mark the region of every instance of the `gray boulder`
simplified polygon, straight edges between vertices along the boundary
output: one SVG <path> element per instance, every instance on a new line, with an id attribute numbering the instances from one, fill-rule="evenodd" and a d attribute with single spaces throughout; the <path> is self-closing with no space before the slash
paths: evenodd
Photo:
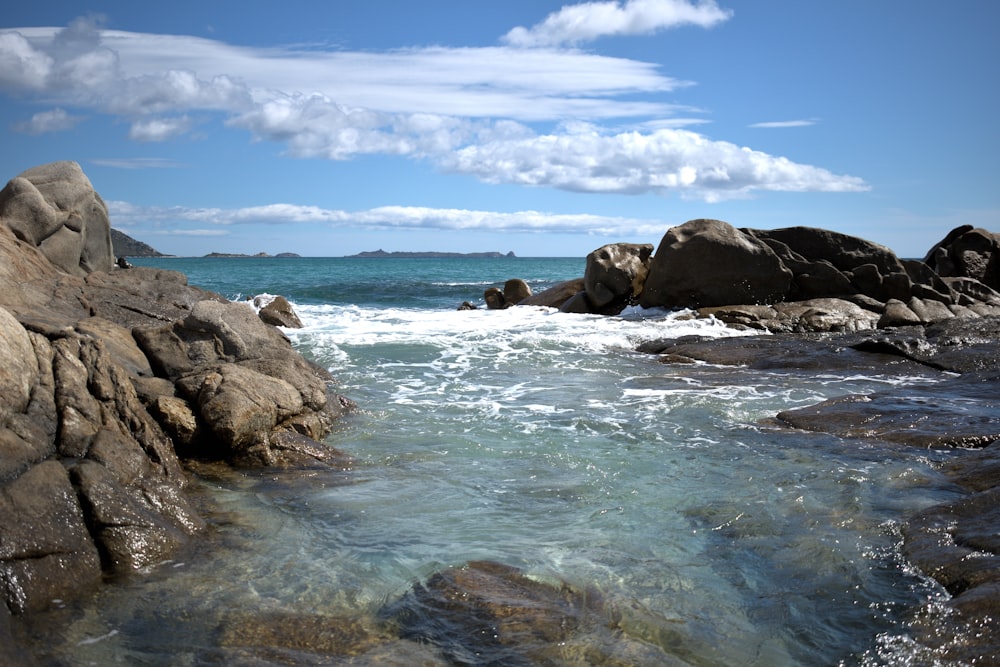
<path id="1" fill-rule="evenodd" d="M 603 246 L 587 255 L 584 282 L 589 305 L 601 314 L 616 314 L 635 301 L 642 292 L 649 270 L 649 262 L 654 248 L 651 244 L 616 243 Z"/>
<path id="2" fill-rule="evenodd" d="M 1000 291 L 1000 234 L 965 224 L 953 230 L 930 250 L 923 261 L 943 277 L 971 278 L 994 290 Z"/>
<path id="3" fill-rule="evenodd" d="M 769 304 L 785 300 L 792 283 L 792 273 L 766 243 L 719 220 L 697 219 L 669 229 L 662 239 L 651 261 L 648 275 L 639 302 L 643 307 L 694 308 L 740 304 Z"/>
<path id="4" fill-rule="evenodd" d="M 66 161 L 47 164 L 27 170 L 10 181 L 0 193 L 0 218 L 20 239 L 37 247 L 58 268 L 68 273 L 81 276 L 94 271 L 111 271 L 114 262 L 107 207 L 77 163 Z"/>

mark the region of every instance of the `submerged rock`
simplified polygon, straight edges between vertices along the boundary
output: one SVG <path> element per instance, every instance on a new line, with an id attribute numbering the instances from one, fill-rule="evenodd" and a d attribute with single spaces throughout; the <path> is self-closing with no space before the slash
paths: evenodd
<path id="1" fill-rule="evenodd" d="M 600 601 L 568 586 L 548 584 L 529 578 L 516 568 L 492 561 L 472 561 L 461 567 L 450 568 L 434 574 L 423 584 L 417 584 L 402 598 L 383 609 L 381 615 L 404 638 L 436 645 L 453 663 L 485 665 L 531 665 L 539 652 L 571 637 L 600 606 Z"/>

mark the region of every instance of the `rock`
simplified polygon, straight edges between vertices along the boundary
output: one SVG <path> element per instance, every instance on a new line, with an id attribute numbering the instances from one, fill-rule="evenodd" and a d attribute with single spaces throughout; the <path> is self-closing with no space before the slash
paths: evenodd
<path id="1" fill-rule="evenodd" d="M 884 312 L 878 321 L 877 328 L 896 327 L 914 325 L 921 323 L 921 318 L 904 303 L 896 299 L 890 299 L 886 304 Z"/>
<path id="2" fill-rule="evenodd" d="M 110 237 L 110 225 L 106 206 L 77 163 L 68 161 L 48 164 L 27 170 L 10 181 L 0 193 L 0 218 L 20 239 L 37 247 L 56 267 L 68 273 L 81 276 L 94 271 L 111 271 L 114 261 Z"/>
<path id="3" fill-rule="evenodd" d="M 786 302 L 769 305 L 755 305 L 702 308 L 697 310 L 699 317 L 713 317 L 727 324 L 778 333 L 835 332 L 874 329 L 879 319 L 878 315 L 849 301 L 833 298 L 819 298 L 802 301 Z"/>
<path id="4" fill-rule="evenodd" d="M 278 296 L 268 300 L 259 296 L 254 299 L 255 307 L 259 308 L 258 314 L 261 320 L 268 324 L 290 328 L 302 328 L 303 324 L 286 298 L 282 296 Z"/>
<path id="5" fill-rule="evenodd" d="M 33 347 L 27 331 L 20 324 L 7 310 L 0 308 L 0 358 L 3 362 L 0 366 L 0 423 L 4 423 L 11 413 L 21 413 L 26 409 L 31 397 L 31 391 L 38 377 L 39 371 Z"/>
<path id="6" fill-rule="evenodd" d="M 507 665 L 549 664 L 543 659 L 545 649 L 565 641 L 589 621 L 588 615 L 595 614 L 602 604 L 598 598 L 564 584 L 548 584 L 529 578 L 516 568 L 491 561 L 472 561 L 461 567 L 450 568 L 434 574 L 423 584 L 415 584 L 410 592 L 381 611 L 379 616 L 397 630 L 402 638 L 436 645 L 455 664 Z"/>
<path id="7" fill-rule="evenodd" d="M 519 305 L 526 306 L 541 306 L 555 308 L 559 308 L 576 294 L 584 290 L 584 278 L 579 278 L 559 283 L 541 292 L 533 294 L 520 302 Z"/>
<path id="8" fill-rule="evenodd" d="M 943 603 L 953 612 L 930 619 L 918 618 L 914 624 L 915 638 L 923 645 L 931 648 L 938 659 L 963 664 L 993 664 L 1000 651 L 1000 642 L 995 631 L 995 620 L 1000 612 L 1000 541 L 996 528 L 1000 520 L 1000 488 L 994 475 L 989 487 L 944 504 L 933 506 L 907 519 L 902 525 L 903 553 L 909 562 L 945 587 L 952 597 Z M 995 471 L 996 446 L 990 448 Z M 971 463 L 978 463 L 981 458 L 969 456 Z"/>
<path id="9" fill-rule="evenodd" d="M 503 309 L 507 307 L 506 300 L 501 289 L 494 287 L 490 287 L 485 290 L 484 295 L 484 299 L 488 309 L 493 310 Z"/>
<path id="10" fill-rule="evenodd" d="M 45 609 L 55 600 L 82 593 L 96 587 L 101 577 L 100 557 L 86 526 L 84 515 L 65 469 L 58 461 L 48 460 L 32 467 L 15 480 L 0 486 L 0 598 L 13 613 Z"/>
<path id="11" fill-rule="evenodd" d="M 1000 235 L 981 228 L 974 228 L 970 225 L 964 225 L 953 230 L 940 242 L 935 244 L 924 259 L 925 263 L 943 277 L 954 277 L 971 278 L 985 285 L 993 290 L 1000 291 Z"/>
<path id="12" fill-rule="evenodd" d="M 643 307 L 694 308 L 740 304 L 769 304 L 784 300 L 792 285 L 792 273 L 769 246 L 755 237 L 718 220 L 698 219 L 669 229 L 662 239 L 650 264 L 649 271 L 639 302 Z"/>
<path id="13" fill-rule="evenodd" d="M 329 374 L 304 360 L 277 329 L 260 321 L 253 309 L 189 285 L 184 274 L 140 267 L 113 271 L 106 209 L 75 163 L 58 163 L 24 172 L 0 194 L 0 390 L 0 606 L 16 613 L 40 609 L 90 590 L 104 575 L 141 568 L 163 560 L 205 525 L 185 496 L 186 479 L 176 451 L 194 452 L 209 439 L 229 445 L 222 455 L 259 465 L 287 461 L 343 467 L 344 458 L 316 441 L 351 404 L 327 390 Z M 197 385 L 192 397 L 175 386 Z"/>
<path id="14" fill-rule="evenodd" d="M 580 291 L 572 296 L 561 305 L 559 309 L 562 313 L 589 314 L 594 312 L 594 307 L 591 303 L 587 295 L 586 291 Z"/>
<path id="15" fill-rule="evenodd" d="M 967 448 L 982 447 L 1000 438 L 1000 373 L 986 374 L 965 374 L 956 379 L 944 380 L 937 383 L 906 386 L 865 395 L 852 395 L 831 399 L 813 406 L 785 411 L 777 415 L 778 420 L 794 428 L 828 433 L 846 438 L 862 438 L 922 448 Z"/>
<path id="16" fill-rule="evenodd" d="M 503 296 L 506 303 L 510 305 L 517 305 L 532 295 L 532 291 L 528 284 L 523 279 L 510 279 L 505 282 L 503 289 Z"/>
<path id="17" fill-rule="evenodd" d="M 654 247 L 650 244 L 615 243 L 603 246 L 587 255 L 584 284 L 589 303 L 599 314 L 618 314 L 628 305 L 633 304 L 643 289 L 649 270 L 649 261 Z"/>
<path id="18" fill-rule="evenodd" d="M 770 244 L 774 242 L 781 243 L 809 262 L 827 262 L 840 271 L 853 271 L 865 265 L 872 265 L 879 274 L 905 273 L 905 268 L 893 252 L 884 246 L 856 237 L 828 230 L 812 227 L 799 226 L 772 230 L 745 229 L 744 232 Z"/>

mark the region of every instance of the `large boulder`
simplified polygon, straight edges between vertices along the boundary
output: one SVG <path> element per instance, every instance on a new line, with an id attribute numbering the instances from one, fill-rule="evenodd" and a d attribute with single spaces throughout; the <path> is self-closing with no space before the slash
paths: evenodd
<path id="1" fill-rule="evenodd" d="M 993 290 L 1000 291 L 1000 234 L 966 225 L 953 230 L 929 251 L 923 261 L 943 277 L 970 278 L 980 282 Z"/>
<path id="2" fill-rule="evenodd" d="M 20 239 L 37 247 L 56 267 L 68 273 L 81 276 L 93 271 L 110 271 L 114 264 L 107 207 L 77 163 L 65 161 L 52 163 L 32 168 L 12 179 L 0 193 L 0 218 Z"/>
<path id="3" fill-rule="evenodd" d="M 640 302 L 643 307 L 694 308 L 740 304 L 769 304 L 784 300 L 791 287 L 792 273 L 766 243 L 720 220 L 697 219 L 669 229 L 662 239 L 652 259 Z"/>
<path id="4" fill-rule="evenodd" d="M 585 289 L 589 303 L 599 314 L 616 314 L 635 301 L 643 289 L 649 270 L 649 263 L 654 247 L 650 244 L 617 243 L 605 245 L 587 255 L 584 279 Z"/>

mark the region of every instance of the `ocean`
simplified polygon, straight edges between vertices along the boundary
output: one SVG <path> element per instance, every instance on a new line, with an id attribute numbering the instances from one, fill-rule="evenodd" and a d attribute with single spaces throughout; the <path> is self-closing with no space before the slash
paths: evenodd
<path id="1" fill-rule="evenodd" d="M 224 639 L 234 615 L 307 612 L 377 628 L 381 609 L 439 570 L 481 559 L 517 567 L 530 577 L 592 590 L 605 601 L 610 620 L 583 632 L 546 664 L 725 665 L 920 665 L 921 649 L 911 640 L 910 622 L 942 613 L 943 589 L 908 566 L 900 554 L 900 523 L 908 514 L 955 497 L 934 468 L 948 455 L 773 428 L 765 420 L 780 411 L 841 395 L 933 379 L 805 370 L 769 372 L 701 364 L 668 366 L 634 348 L 647 339 L 694 334 L 721 337 L 739 333 L 680 313 L 627 311 L 620 317 L 572 315 L 541 308 L 483 309 L 483 290 L 522 277 L 537 292 L 557 282 L 583 276 L 582 258 L 170 258 L 133 260 L 137 264 L 183 271 L 192 283 L 238 301 L 260 294 L 286 295 L 306 326 L 285 332 L 304 356 L 332 370 L 339 392 L 357 402 L 358 409 L 338 423 L 327 441 L 354 459 L 350 470 L 262 471 L 203 475 L 192 486 L 210 521 L 210 530 L 174 560 L 105 586 L 94 598 L 53 611 L 39 628 L 40 656 L 65 665 L 318 664 L 292 646 L 238 661 Z M 379 648 L 381 659 L 344 656 L 341 664 L 407 664 L 412 645 Z M 457 311 L 463 301 L 478 303 L 479 310 Z"/>

